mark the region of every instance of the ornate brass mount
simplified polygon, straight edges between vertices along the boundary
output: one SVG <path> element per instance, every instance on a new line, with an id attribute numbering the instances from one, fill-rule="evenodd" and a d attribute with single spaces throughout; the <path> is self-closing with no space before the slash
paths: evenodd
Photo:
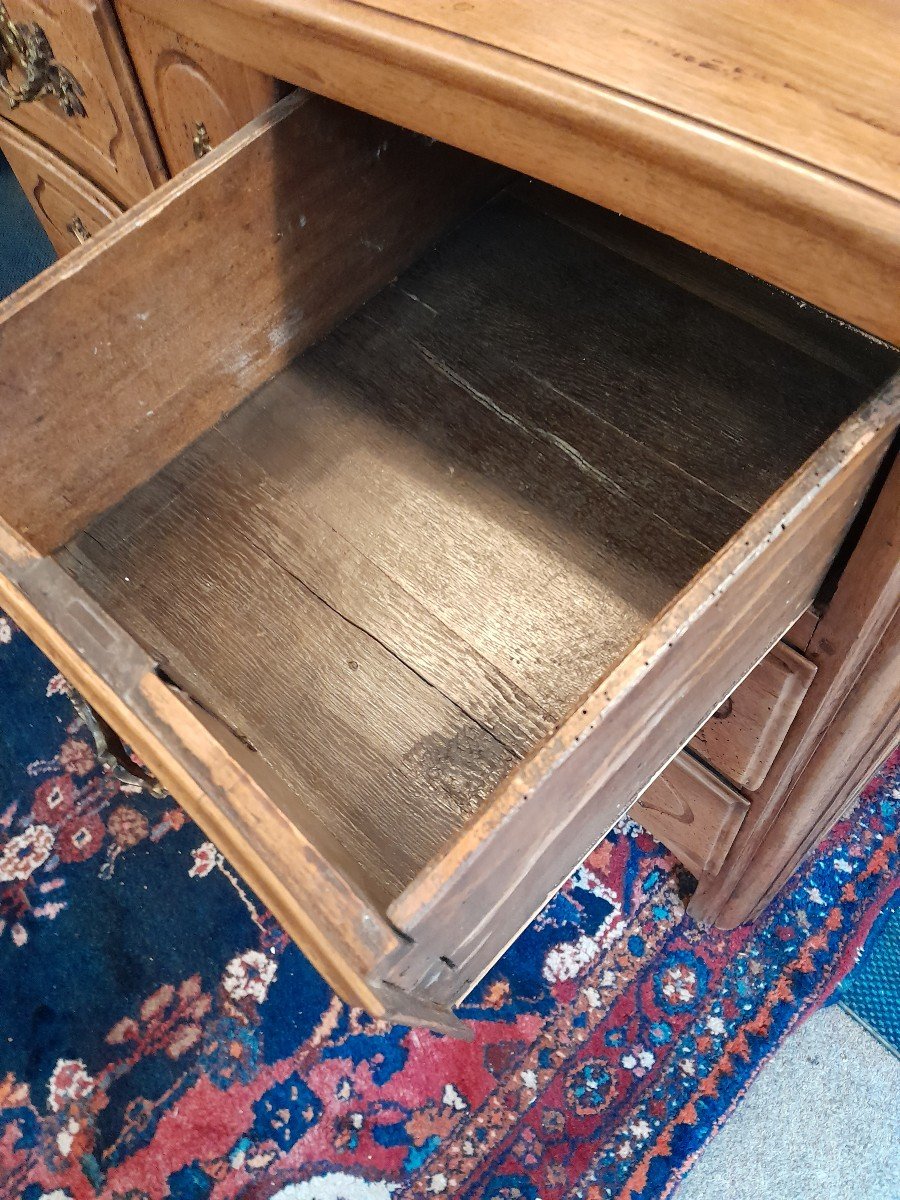
<path id="1" fill-rule="evenodd" d="M 0 91 L 6 98 L 11 108 L 46 97 L 55 97 L 64 114 L 71 117 L 87 115 L 81 99 L 84 90 L 69 70 L 54 60 L 52 48 L 43 29 L 38 24 L 13 21 L 4 3 L 0 0 Z M 11 83 L 9 76 L 10 70 L 16 70 L 22 77 L 21 82 Z"/>

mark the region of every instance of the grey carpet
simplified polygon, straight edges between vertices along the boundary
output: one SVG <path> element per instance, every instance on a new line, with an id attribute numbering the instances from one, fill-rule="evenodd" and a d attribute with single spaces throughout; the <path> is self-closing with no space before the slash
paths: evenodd
<path id="1" fill-rule="evenodd" d="M 793 1034 L 761 1072 L 742 1103 L 707 1148 L 676 1192 L 676 1200 L 896 1200 L 900 1197 L 900 1062 L 843 1010 L 835 1006 L 816 1013 Z"/>

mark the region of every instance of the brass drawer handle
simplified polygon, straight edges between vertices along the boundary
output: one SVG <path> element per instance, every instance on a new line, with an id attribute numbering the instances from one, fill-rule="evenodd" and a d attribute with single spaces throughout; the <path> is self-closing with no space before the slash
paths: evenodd
<path id="1" fill-rule="evenodd" d="M 86 117 L 86 110 L 81 100 L 84 90 L 69 70 L 54 60 L 52 48 L 43 29 L 38 24 L 13 21 L 4 3 L 0 0 L 0 92 L 5 95 L 11 109 L 47 96 L 55 97 L 65 115 Z M 11 69 L 19 71 L 23 77 L 21 84 L 13 84 L 8 77 Z"/>

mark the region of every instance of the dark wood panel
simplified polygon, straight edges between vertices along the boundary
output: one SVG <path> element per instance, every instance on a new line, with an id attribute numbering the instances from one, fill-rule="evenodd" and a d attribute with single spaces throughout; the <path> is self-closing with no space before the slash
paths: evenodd
<path id="1" fill-rule="evenodd" d="M 758 326 L 512 199 L 503 198 L 476 222 L 461 229 L 438 249 L 442 270 L 421 262 L 408 273 L 403 287 L 419 299 L 410 300 L 409 334 L 440 364 L 444 359 L 470 388 L 473 401 L 484 392 L 514 420 L 530 423 L 538 413 L 553 434 L 594 463 L 624 454 L 627 438 L 662 461 L 676 481 L 659 492 L 656 477 L 634 498 L 663 514 L 676 487 L 699 482 L 698 512 L 692 527 L 682 530 L 718 549 L 738 507 L 740 517 L 753 513 L 872 390 L 868 382 L 851 380 Z M 609 426 L 620 435 L 614 445 L 602 443 Z M 369 309 L 377 318 L 377 300 Z M 631 487 L 640 487 L 639 471 Z"/>
<path id="2" fill-rule="evenodd" d="M 612 250 L 726 310 L 813 358 L 873 388 L 882 383 L 897 367 L 897 348 L 873 338 L 861 337 L 856 328 L 792 294 L 624 216 L 533 180 L 523 180 L 514 187 L 516 197 Z"/>
<path id="3" fill-rule="evenodd" d="M 152 650 L 168 674 L 260 752 L 312 812 L 341 836 L 371 896 L 385 908 L 514 763 L 513 755 L 367 630 L 346 618 L 316 591 L 300 557 L 292 558 L 252 516 L 266 493 L 216 455 L 214 451 L 179 473 L 179 489 L 135 536 L 104 548 L 87 535 L 79 541 L 81 582 Z"/>

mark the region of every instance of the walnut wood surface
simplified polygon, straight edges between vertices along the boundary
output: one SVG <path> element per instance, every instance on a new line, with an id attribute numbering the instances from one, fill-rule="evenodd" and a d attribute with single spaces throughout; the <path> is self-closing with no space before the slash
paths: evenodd
<path id="1" fill-rule="evenodd" d="M 870 407 L 851 420 L 757 514 L 654 623 L 636 646 L 555 733 L 505 781 L 458 838 L 416 881 L 390 910 L 391 920 L 413 940 L 399 950 L 390 980 L 440 1003 L 456 1000 L 478 979 L 583 857 L 699 727 L 722 697 L 728 694 L 809 603 L 868 486 L 900 418 L 900 389 L 890 388 L 875 399 Z"/>
<path id="2" fill-rule="evenodd" d="M 670 849 L 696 875 L 706 872 L 713 874 L 720 868 L 749 807 L 749 802 L 688 753 L 681 753 L 646 790 L 630 811 L 630 816 Z"/>
<path id="3" fill-rule="evenodd" d="M 427 0 L 283 0 L 275 6 L 266 0 L 135 0 L 136 7 L 228 57 L 523 171 L 664 231 L 791 291 L 893 342 L 900 341 L 900 313 L 896 301 L 900 264 L 898 31 L 900 26 L 883 0 L 847 5 L 835 0 L 708 0 L 677 6 L 662 0 L 585 0 L 549 7 L 541 0 L 485 0 L 437 5 Z"/>
<path id="4" fill-rule="evenodd" d="M 891 743 L 884 740 L 896 720 L 897 688 L 900 678 L 897 644 L 896 615 L 900 601 L 900 461 L 895 460 L 832 599 L 809 642 L 808 654 L 818 671 L 788 736 L 760 790 L 752 798 L 751 811 L 719 876 L 703 879 L 690 908 L 697 919 L 732 926 L 750 918 L 774 894 L 774 890 L 863 785 Z M 868 660 L 878 661 L 866 675 Z M 825 771 L 819 765 L 820 748 Z"/>
<path id="5" fill-rule="evenodd" d="M 124 0 L 116 0 L 116 9 L 128 46 L 129 51 L 169 169 L 173 174 L 191 165 L 196 159 L 194 140 L 199 123 L 205 128 L 211 146 L 216 146 L 278 100 L 279 85 L 270 77 L 225 58 L 162 25 L 147 15 L 137 12 Z"/>
<path id="6" fill-rule="evenodd" d="M 52 549 L 178 453 L 189 442 L 405 266 L 476 200 L 496 174 L 492 167 L 318 98 L 293 95 L 140 204 L 83 248 L 0 304 L 0 400 L 5 418 L 0 454 L 0 514 L 39 549 Z"/>
<path id="7" fill-rule="evenodd" d="M 794 719 L 815 674 L 815 666 L 787 645 L 778 644 L 757 666 L 691 741 L 690 745 L 696 754 L 738 786 L 753 791 L 761 785 Z"/>
<path id="8" fill-rule="evenodd" d="M 4 102 L 4 115 L 48 145 L 123 207 L 128 207 L 166 180 L 167 174 L 110 0 L 8 0 L 7 7 L 13 20 L 38 23 L 45 31 L 56 59 L 71 70 L 84 90 L 85 117 L 66 116 L 53 98 L 46 98 L 10 110 Z"/>
<path id="9" fill-rule="evenodd" d="M 94 235 L 116 218 L 122 211 L 112 200 L 46 147 L 10 123 L 0 119 L 0 148 L 58 254 L 62 255 L 78 247 L 83 239 L 76 234 L 73 223 L 77 220 L 87 235 Z"/>
<path id="10" fill-rule="evenodd" d="M 864 386 L 513 199 L 501 198 L 481 211 L 315 348 L 309 350 L 155 478 L 90 527 L 63 560 L 99 601 L 152 650 L 169 674 L 260 752 L 353 856 L 359 885 L 386 909 L 418 879 L 511 771 L 617 663 L 674 597 L 865 396 Z M 709 695 L 669 757 L 784 629 L 777 628 L 727 664 L 722 691 Z M 818 576 L 803 579 L 804 549 L 798 555 L 798 584 L 811 593 Z M 841 528 L 850 494 L 835 503 Z M 253 631 L 239 640 L 231 635 L 237 621 Z M 827 551 L 815 538 L 813 563 Z"/>

